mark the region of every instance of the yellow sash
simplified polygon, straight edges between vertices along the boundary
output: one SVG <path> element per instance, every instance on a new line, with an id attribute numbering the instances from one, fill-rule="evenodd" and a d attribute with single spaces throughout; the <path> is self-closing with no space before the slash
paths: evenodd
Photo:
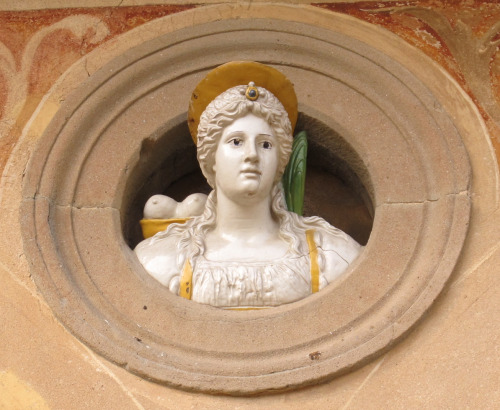
<path id="1" fill-rule="evenodd" d="M 319 291 L 319 285 L 320 273 L 318 261 L 318 252 L 316 244 L 314 241 L 314 231 L 315 230 L 311 229 L 306 231 L 306 238 L 308 245 L 310 261 L 311 288 L 312 293 L 315 293 Z"/>
<path id="2" fill-rule="evenodd" d="M 180 296 L 185 298 L 191 300 L 192 294 L 192 277 L 193 273 L 191 265 L 189 260 L 186 260 L 186 262 L 184 266 L 180 283 Z"/>
<path id="3" fill-rule="evenodd" d="M 313 294 L 319 291 L 319 283 L 320 273 L 318 261 L 318 252 L 317 247 L 314 241 L 314 229 L 306 230 L 306 238 L 309 250 L 311 283 L 311 290 Z M 180 284 L 180 296 L 190 300 L 192 296 L 192 279 L 193 271 L 189 260 L 187 260 L 183 268 Z"/>

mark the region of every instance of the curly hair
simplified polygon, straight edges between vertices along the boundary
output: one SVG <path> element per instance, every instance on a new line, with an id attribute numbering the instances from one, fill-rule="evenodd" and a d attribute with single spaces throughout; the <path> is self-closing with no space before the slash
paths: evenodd
<path id="1" fill-rule="evenodd" d="M 204 238 L 209 231 L 215 228 L 217 216 L 217 197 L 215 187 L 215 174 L 213 166 L 215 162 L 215 155 L 219 141 L 225 128 L 237 119 L 249 113 L 259 116 L 268 122 L 273 130 L 278 141 L 279 157 L 279 164 L 274 186 L 271 195 L 271 215 L 279 223 L 279 234 L 282 239 L 289 244 L 292 253 L 299 255 L 307 252 L 307 244 L 305 240 L 305 230 L 313 228 L 320 229 L 334 235 L 338 235 L 338 230 L 319 217 L 304 218 L 288 211 L 285 202 L 281 178 L 289 159 L 293 140 L 291 124 L 286 111 L 278 99 L 268 90 L 258 87 L 259 97 L 255 102 L 244 97 L 247 86 L 237 86 L 230 89 L 220 95 L 209 104 L 201 116 L 198 129 L 197 150 L 197 157 L 202 171 L 208 182 L 214 189 L 208 197 L 203 214 L 188 221 L 184 224 L 173 224 L 165 231 L 158 234 L 152 238 L 153 242 L 166 236 L 172 236 L 177 237 L 177 265 L 181 271 L 186 260 L 190 261 L 194 270 L 198 256 L 205 254 L 205 246 Z"/>

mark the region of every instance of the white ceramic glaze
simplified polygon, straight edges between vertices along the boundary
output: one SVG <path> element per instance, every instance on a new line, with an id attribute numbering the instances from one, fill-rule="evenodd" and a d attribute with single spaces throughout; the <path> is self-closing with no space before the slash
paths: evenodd
<path id="1" fill-rule="evenodd" d="M 245 96 L 245 85 L 229 89 L 210 103 L 201 117 L 198 132 L 198 158 L 203 172 L 214 189 L 207 199 L 203 214 L 181 225 L 173 224 L 165 231 L 143 241 L 136 247 L 135 252 L 148 273 L 173 292 L 179 295 L 182 274 L 187 260 L 192 268 L 192 301 L 228 308 L 276 306 L 302 299 L 313 292 L 312 277 L 311 244 L 307 242 L 306 231 L 313 231 L 313 244 L 317 249 L 316 261 L 319 269 L 319 289 L 323 288 L 344 273 L 363 248 L 349 236 L 318 217 L 304 218 L 286 210 L 280 179 L 289 157 L 292 143 L 291 128 L 286 111 L 274 95 L 259 87 L 259 99 L 250 102 Z M 153 207 L 163 207 L 170 212 L 178 206 L 161 196 Z M 217 119 L 224 116 L 226 124 Z"/>
<path id="2" fill-rule="evenodd" d="M 179 203 L 173 199 L 165 195 L 152 195 L 146 203 L 144 209 L 144 219 L 163 219 L 186 218 L 201 215 L 203 211 L 207 197 L 205 194 L 199 193 L 194 193 L 185 198 L 182 202 Z"/>

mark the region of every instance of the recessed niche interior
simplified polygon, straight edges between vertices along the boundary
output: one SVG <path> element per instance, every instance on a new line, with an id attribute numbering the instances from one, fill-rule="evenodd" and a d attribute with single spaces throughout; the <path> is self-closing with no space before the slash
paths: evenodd
<path id="1" fill-rule="evenodd" d="M 308 135 L 308 151 L 304 208 L 304 216 L 321 216 L 331 224 L 347 233 L 363 245 L 367 243 L 373 224 L 373 209 L 369 191 L 361 181 L 350 163 L 362 163 L 353 149 L 349 147 L 340 135 L 320 121 L 300 112 L 295 132 L 305 130 Z M 172 126 L 156 138 L 152 137 L 143 141 L 139 163 L 132 173 L 126 191 L 126 198 L 122 212 L 122 224 L 125 240 L 132 249 L 143 239 L 139 223 L 142 216 L 145 203 L 150 196 L 157 194 L 167 195 L 180 202 L 189 194 L 197 192 L 208 194 L 211 189 L 201 172 L 196 157 L 196 148 L 190 136 L 186 122 L 179 119 L 179 123 Z M 326 140 L 331 141 L 327 148 L 320 142 Z"/>

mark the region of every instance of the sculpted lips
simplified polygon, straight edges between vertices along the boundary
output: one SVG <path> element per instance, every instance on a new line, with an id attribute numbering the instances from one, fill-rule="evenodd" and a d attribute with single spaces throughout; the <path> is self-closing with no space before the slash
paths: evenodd
<path id="1" fill-rule="evenodd" d="M 241 174 L 249 176 L 259 176 L 261 175 L 261 171 L 259 169 L 255 168 L 245 168 L 241 170 L 240 173 Z"/>

